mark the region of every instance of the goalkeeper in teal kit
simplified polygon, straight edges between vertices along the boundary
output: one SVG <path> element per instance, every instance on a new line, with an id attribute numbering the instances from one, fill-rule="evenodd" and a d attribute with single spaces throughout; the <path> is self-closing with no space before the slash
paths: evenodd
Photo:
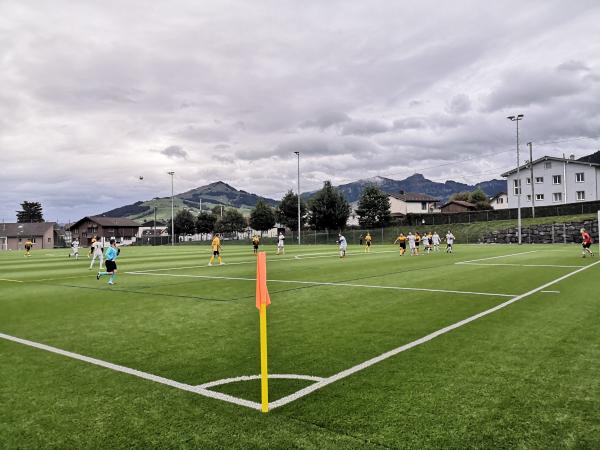
<path id="1" fill-rule="evenodd" d="M 99 280 L 101 276 L 110 275 L 108 283 L 110 285 L 114 284 L 116 278 L 117 270 L 116 260 L 121 250 L 117 248 L 115 239 L 110 239 L 110 246 L 106 249 L 104 257 L 105 257 L 105 262 L 106 272 L 97 272 L 97 279 Z"/>

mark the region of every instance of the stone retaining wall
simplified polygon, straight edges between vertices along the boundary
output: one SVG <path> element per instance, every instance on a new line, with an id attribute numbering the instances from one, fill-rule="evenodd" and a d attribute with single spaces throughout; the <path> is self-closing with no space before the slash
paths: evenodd
<path id="1" fill-rule="evenodd" d="M 554 224 L 544 224 L 525 227 L 522 227 L 522 243 L 581 243 L 580 229 L 585 228 L 591 235 L 596 244 L 598 241 L 598 220 L 590 221 L 580 222 L 573 222 Z M 493 231 L 482 235 L 481 243 L 518 243 L 517 227 L 504 230 Z"/>

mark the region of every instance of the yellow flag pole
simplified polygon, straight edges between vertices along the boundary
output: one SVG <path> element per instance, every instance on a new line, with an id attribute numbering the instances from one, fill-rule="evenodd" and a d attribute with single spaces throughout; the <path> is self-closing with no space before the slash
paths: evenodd
<path id="1" fill-rule="evenodd" d="M 261 364 L 261 410 L 264 414 L 268 412 L 268 376 L 267 353 L 267 316 L 266 311 L 267 307 L 266 303 L 262 303 L 260 309 L 260 342 Z"/>

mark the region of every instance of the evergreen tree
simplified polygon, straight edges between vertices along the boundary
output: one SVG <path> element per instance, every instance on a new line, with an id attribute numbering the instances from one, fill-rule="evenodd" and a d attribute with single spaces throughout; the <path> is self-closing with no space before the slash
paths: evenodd
<path id="1" fill-rule="evenodd" d="M 326 181 L 322 189 L 317 192 L 311 200 L 309 208 L 310 212 L 310 224 L 319 230 L 340 230 L 344 229 L 350 213 L 350 205 L 338 189 L 332 186 L 331 181 Z"/>
<path id="2" fill-rule="evenodd" d="M 247 224 L 246 219 L 238 210 L 231 208 L 225 210 L 222 218 L 218 219 L 215 225 L 215 231 L 222 232 L 242 232 L 246 230 Z"/>
<path id="3" fill-rule="evenodd" d="M 292 230 L 298 230 L 298 196 L 290 190 L 285 194 L 277 208 L 277 220 L 282 224 Z M 303 227 L 306 221 L 306 215 L 307 207 L 305 202 L 301 197 L 300 202 L 300 213 L 301 227 Z"/>
<path id="4" fill-rule="evenodd" d="M 252 228 L 259 231 L 263 232 L 270 229 L 274 227 L 276 220 L 275 214 L 272 208 L 263 201 L 259 199 L 256 204 L 255 208 L 251 211 L 249 223 Z"/>
<path id="5" fill-rule="evenodd" d="M 369 184 L 364 190 L 360 198 L 356 212 L 359 217 L 359 224 L 363 227 L 379 227 L 388 225 L 391 220 L 391 207 L 388 195 L 375 185 Z"/>
<path id="6" fill-rule="evenodd" d="M 470 193 L 469 202 L 475 204 L 478 210 L 487 210 L 492 209 L 490 201 L 487 195 L 479 187 Z"/>
<path id="7" fill-rule="evenodd" d="M 21 205 L 22 211 L 16 211 L 17 215 L 17 223 L 44 222 L 41 203 L 35 202 L 24 201 Z"/>
<path id="8" fill-rule="evenodd" d="M 188 209 L 184 209 L 177 212 L 174 218 L 174 231 L 176 235 L 183 235 L 194 234 L 196 231 L 196 225 L 194 217 L 192 213 Z M 168 230 L 171 231 L 171 224 L 169 218 Z"/>
<path id="9" fill-rule="evenodd" d="M 196 231 L 199 233 L 209 233 L 213 232 L 215 228 L 215 224 L 217 220 L 217 216 L 208 212 L 201 212 L 198 216 L 196 220 Z"/>

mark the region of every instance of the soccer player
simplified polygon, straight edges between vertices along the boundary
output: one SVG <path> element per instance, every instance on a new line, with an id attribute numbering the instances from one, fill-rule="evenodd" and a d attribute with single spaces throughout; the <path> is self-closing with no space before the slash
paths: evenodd
<path id="1" fill-rule="evenodd" d="M 453 245 L 455 238 L 451 231 L 449 229 L 446 235 L 446 242 L 447 244 L 446 249 L 446 253 L 452 253 L 453 251 Z"/>
<path id="2" fill-rule="evenodd" d="M 401 232 L 394 242 L 395 245 L 397 241 L 399 243 L 400 253 L 400 257 L 401 255 L 402 257 L 406 250 L 406 240 L 407 240 L 406 236 L 402 233 Z"/>
<path id="3" fill-rule="evenodd" d="M 337 243 L 339 244 L 339 250 L 340 258 L 344 258 L 346 256 L 347 242 L 345 237 L 340 233 L 338 237 Z"/>
<path id="4" fill-rule="evenodd" d="M 102 275 L 110 275 L 108 283 L 109 285 L 113 285 L 116 277 L 117 269 L 116 260 L 120 253 L 120 249 L 117 248 L 115 239 L 110 239 L 110 246 L 106 249 L 104 257 L 105 257 L 105 263 L 106 271 L 98 272 L 96 277 L 98 281 Z"/>
<path id="5" fill-rule="evenodd" d="M 89 269 L 90 271 L 93 267 L 95 260 L 98 259 L 99 263 L 99 269 L 103 268 L 102 267 L 103 259 L 103 247 L 101 242 L 97 239 L 93 237 L 92 244 L 90 250 L 92 256 L 92 260 Z"/>
<path id="6" fill-rule="evenodd" d="M 433 233 L 432 238 L 433 248 L 434 252 L 439 252 L 440 238 L 436 230 L 436 232 Z"/>
<path id="7" fill-rule="evenodd" d="M 581 227 L 580 232 L 582 239 L 582 257 L 585 258 L 587 253 L 591 256 L 593 256 L 593 252 L 590 249 L 591 246 L 593 241 L 590 235 L 585 229 L 586 228 L 582 228 Z"/>
<path id="8" fill-rule="evenodd" d="M 260 237 L 258 235 L 254 235 L 252 238 L 253 252 L 256 255 L 258 253 L 260 241 Z"/>
<path id="9" fill-rule="evenodd" d="M 31 251 L 33 243 L 32 243 L 31 239 L 28 238 L 24 244 L 25 252 L 24 256 L 26 257 L 30 257 L 31 255 Z"/>
<path id="10" fill-rule="evenodd" d="M 95 236 L 93 236 L 91 241 L 91 245 L 88 254 L 88 259 L 91 258 L 94 252 L 94 244 L 96 243 L 97 239 L 97 237 Z"/>
<path id="11" fill-rule="evenodd" d="M 285 254 L 285 250 L 284 246 L 285 238 L 284 234 L 281 232 L 280 232 L 278 237 L 277 250 L 276 254 L 279 255 L 281 252 L 281 254 Z"/>
<path id="12" fill-rule="evenodd" d="M 72 241 L 71 246 L 71 253 L 68 255 L 69 257 L 74 256 L 76 260 L 79 258 L 79 242 L 77 238 L 76 238 Z"/>
<path id="13" fill-rule="evenodd" d="M 215 256 L 219 259 L 218 260 L 219 265 L 223 265 L 222 259 L 220 255 L 221 245 L 220 234 L 216 233 L 212 241 L 211 246 L 213 254 L 210 259 L 208 266 L 212 266 Z"/>
<path id="14" fill-rule="evenodd" d="M 407 238 L 407 239 L 409 243 L 410 254 L 411 256 L 415 255 L 416 251 L 416 241 L 415 236 L 411 233 L 413 232 L 409 232 Z"/>
<path id="15" fill-rule="evenodd" d="M 419 248 L 421 240 L 421 235 L 418 233 L 420 232 L 415 232 L 415 238 L 414 236 L 415 244 L 415 255 L 419 256 Z"/>
<path id="16" fill-rule="evenodd" d="M 370 252 L 370 250 L 372 238 L 369 232 L 368 231 L 364 239 L 365 243 L 365 252 Z"/>
<path id="17" fill-rule="evenodd" d="M 433 233 L 429 232 L 424 236 L 425 242 L 425 249 L 428 254 L 431 252 L 432 248 L 432 234 Z"/>

